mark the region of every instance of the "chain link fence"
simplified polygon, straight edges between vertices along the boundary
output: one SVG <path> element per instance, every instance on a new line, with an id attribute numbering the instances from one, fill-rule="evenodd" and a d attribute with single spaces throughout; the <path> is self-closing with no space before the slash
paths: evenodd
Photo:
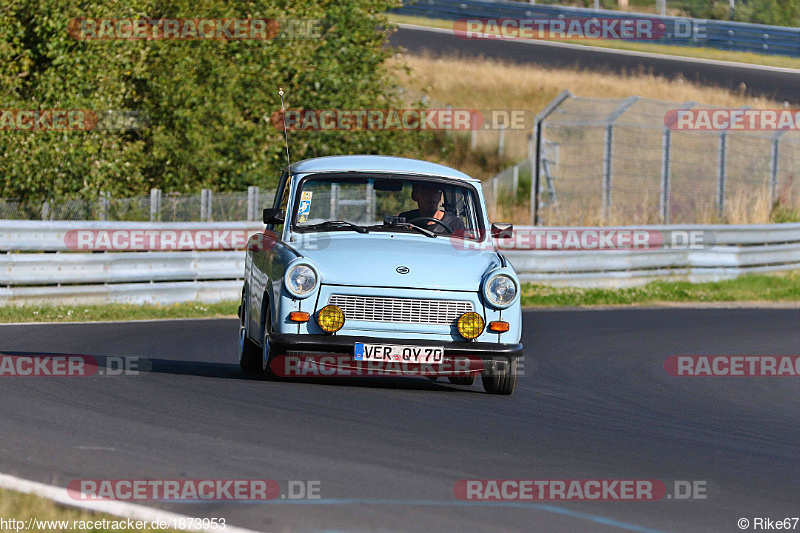
<path id="1" fill-rule="evenodd" d="M 0 219 L 11 220 L 87 220 L 177 222 L 202 221 L 246 221 L 261 220 L 261 209 L 272 205 L 275 191 L 249 187 L 247 192 L 214 192 L 207 189 L 195 194 L 164 193 L 154 188 L 149 195 L 120 198 L 114 198 L 103 195 L 95 199 L 54 199 L 41 203 L 28 202 L 11 199 L 0 199 Z"/>
<path id="2" fill-rule="evenodd" d="M 737 130 L 689 131 L 667 127 L 667 112 L 678 110 L 720 109 L 694 103 L 675 103 L 632 97 L 625 99 L 602 99 L 577 97 L 565 92 L 538 121 L 539 147 L 538 221 L 545 225 L 593 225 L 683 223 L 768 223 L 775 208 L 800 210 L 800 134 L 797 130 L 745 131 Z M 508 182 L 507 172 L 489 182 Z"/>

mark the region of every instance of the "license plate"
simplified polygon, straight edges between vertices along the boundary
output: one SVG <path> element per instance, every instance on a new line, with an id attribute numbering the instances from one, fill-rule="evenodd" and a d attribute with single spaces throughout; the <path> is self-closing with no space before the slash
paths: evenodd
<path id="1" fill-rule="evenodd" d="M 409 363 L 443 363 L 444 351 L 443 347 L 435 347 L 408 345 L 377 344 L 355 343 L 355 360 L 362 361 L 393 361 Z"/>

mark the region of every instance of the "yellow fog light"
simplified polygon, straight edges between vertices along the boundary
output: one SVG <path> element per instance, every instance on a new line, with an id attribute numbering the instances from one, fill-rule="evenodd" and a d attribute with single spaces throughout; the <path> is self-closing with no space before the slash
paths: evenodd
<path id="1" fill-rule="evenodd" d="M 329 333 L 334 333 L 343 327 L 345 320 L 344 312 L 338 307 L 334 305 L 327 305 L 317 312 L 317 321 L 320 327 L 325 331 Z"/>
<path id="2" fill-rule="evenodd" d="M 477 313 L 473 312 L 469 312 L 462 315 L 461 316 L 458 321 L 457 326 L 459 333 L 464 337 L 468 339 L 474 339 L 480 335 L 484 328 L 484 319 Z"/>

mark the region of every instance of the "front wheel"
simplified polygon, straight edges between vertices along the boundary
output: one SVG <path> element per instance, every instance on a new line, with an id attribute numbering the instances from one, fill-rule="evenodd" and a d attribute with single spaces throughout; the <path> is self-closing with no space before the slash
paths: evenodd
<path id="1" fill-rule="evenodd" d="M 515 358 L 510 361 L 503 361 L 492 371 L 482 375 L 482 380 L 485 391 L 490 394 L 503 395 L 508 395 L 512 394 L 516 386 L 518 369 L 518 359 Z"/>
<path id="2" fill-rule="evenodd" d="M 261 375 L 268 380 L 275 380 L 279 377 L 274 372 L 271 366 L 275 354 L 271 352 L 270 343 L 271 319 L 270 313 L 268 309 L 264 326 L 264 337 L 263 335 L 260 358 Z"/>
<path id="3" fill-rule="evenodd" d="M 260 365 L 261 354 L 257 345 L 251 340 L 247 336 L 245 328 L 241 327 L 239 333 L 239 357 L 240 367 L 246 374 L 259 374 L 261 363 Z"/>

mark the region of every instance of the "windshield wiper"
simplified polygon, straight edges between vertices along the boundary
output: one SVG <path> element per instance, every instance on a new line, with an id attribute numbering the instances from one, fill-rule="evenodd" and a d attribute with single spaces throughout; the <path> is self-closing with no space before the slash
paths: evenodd
<path id="1" fill-rule="evenodd" d="M 386 215 L 383 225 L 370 226 L 371 228 L 380 229 L 400 227 L 415 230 L 429 237 L 434 238 L 437 236 L 434 232 L 410 223 L 397 221 L 399 217 L 395 217 L 391 215 Z"/>
<path id="2" fill-rule="evenodd" d="M 351 229 L 359 233 L 368 233 L 368 229 L 366 227 L 360 226 L 351 222 L 346 221 L 342 220 L 335 220 L 333 221 L 328 221 L 321 223 L 305 226 L 304 225 L 304 229 L 315 229 L 338 228 L 344 228 Z"/>

